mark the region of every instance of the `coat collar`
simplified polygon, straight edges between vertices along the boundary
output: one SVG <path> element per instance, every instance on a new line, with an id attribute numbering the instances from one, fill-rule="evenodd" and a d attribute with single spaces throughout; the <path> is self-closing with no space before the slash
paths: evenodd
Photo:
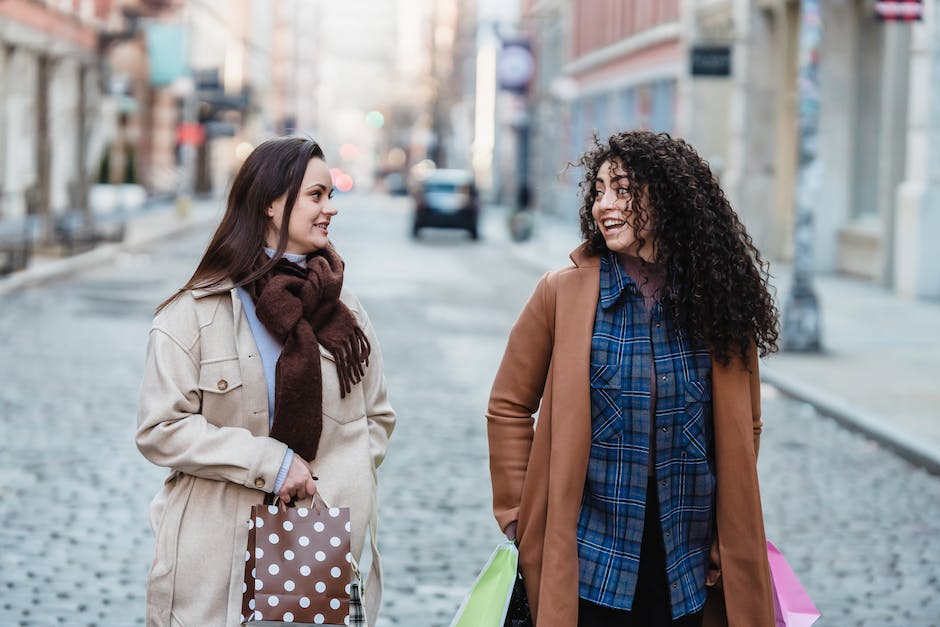
<path id="1" fill-rule="evenodd" d="M 235 287 L 234 283 L 230 278 L 226 278 L 219 283 L 210 287 L 202 288 L 196 288 L 192 289 L 192 296 L 197 300 L 207 296 L 225 293 L 230 291 Z"/>
<path id="2" fill-rule="evenodd" d="M 600 257 L 587 253 L 587 243 L 584 242 L 570 253 L 569 257 L 576 267 L 580 268 L 599 267 L 600 265 Z"/>

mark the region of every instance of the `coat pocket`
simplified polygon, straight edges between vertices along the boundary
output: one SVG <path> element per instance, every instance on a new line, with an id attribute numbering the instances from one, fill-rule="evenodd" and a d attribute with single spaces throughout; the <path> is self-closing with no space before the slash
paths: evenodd
<path id="1" fill-rule="evenodd" d="M 682 430 L 683 441 L 686 450 L 693 458 L 706 459 L 711 445 L 711 426 L 712 404 L 711 381 L 708 379 L 687 381 L 685 388 L 685 420 Z"/>
<path id="2" fill-rule="evenodd" d="M 621 369 L 620 365 L 600 364 L 591 364 L 591 376 L 590 380 L 592 413 L 592 442 L 604 442 L 618 439 L 623 436 L 624 424 L 623 411 L 620 400 L 622 389 Z"/>
<path id="3" fill-rule="evenodd" d="M 335 357 L 320 345 L 321 363 L 322 391 L 322 412 L 324 416 L 338 423 L 343 424 L 366 418 L 366 409 L 362 381 L 352 386 L 351 390 L 343 397 L 340 393 L 340 384 L 336 366 Z"/>
<path id="4" fill-rule="evenodd" d="M 202 413 L 208 421 L 214 424 L 233 425 L 233 419 L 241 415 L 242 411 L 242 377 L 240 364 L 237 356 L 206 360 L 201 363 L 198 386 L 202 397 Z"/>

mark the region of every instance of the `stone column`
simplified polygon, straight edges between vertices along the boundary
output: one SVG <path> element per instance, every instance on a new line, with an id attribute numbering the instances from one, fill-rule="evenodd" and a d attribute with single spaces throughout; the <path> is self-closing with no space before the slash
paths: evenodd
<path id="1" fill-rule="evenodd" d="M 940 298 L 940 246 L 936 243 L 940 233 L 940 0 L 924 0 L 924 22 L 912 25 L 911 66 L 907 137 L 907 153 L 905 179 L 897 191 L 897 218 L 895 226 L 895 284 L 899 293 L 906 296 L 929 298 Z"/>

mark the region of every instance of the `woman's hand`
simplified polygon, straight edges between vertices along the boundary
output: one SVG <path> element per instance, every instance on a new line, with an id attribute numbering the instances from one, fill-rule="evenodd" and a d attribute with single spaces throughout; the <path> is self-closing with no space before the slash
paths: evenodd
<path id="1" fill-rule="evenodd" d="M 292 459 L 287 475 L 280 490 L 276 493 L 282 502 L 286 503 L 314 496 L 317 491 L 315 479 L 312 476 L 309 464 L 295 452 Z"/>

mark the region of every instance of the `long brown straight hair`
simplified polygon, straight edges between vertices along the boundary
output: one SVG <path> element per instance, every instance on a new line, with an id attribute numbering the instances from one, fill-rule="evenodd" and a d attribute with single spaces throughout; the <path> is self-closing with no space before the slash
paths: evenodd
<path id="1" fill-rule="evenodd" d="M 250 284 L 268 272 L 282 255 L 286 249 L 290 216 L 309 161 L 315 158 L 324 159 L 324 153 L 316 141 L 301 137 L 282 137 L 267 140 L 254 149 L 236 174 L 228 197 L 226 211 L 193 275 L 183 287 L 157 307 L 157 314 L 185 291 L 198 288 L 211 289 L 230 279 L 237 286 Z M 258 263 L 259 254 L 265 245 L 265 237 L 270 221 L 266 211 L 273 202 L 286 194 L 286 198 L 276 252 L 269 260 L 262 264 Z"/>

